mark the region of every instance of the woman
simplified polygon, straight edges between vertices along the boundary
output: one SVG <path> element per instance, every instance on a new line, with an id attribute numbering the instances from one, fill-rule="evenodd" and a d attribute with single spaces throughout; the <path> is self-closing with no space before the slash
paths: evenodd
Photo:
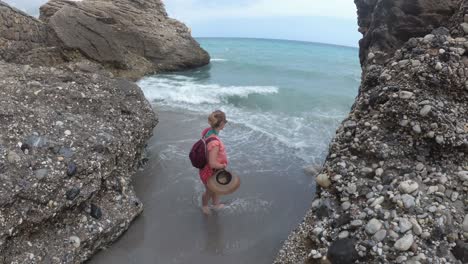
<path id="1" fill-rule="evenodd" d="M 212 137 L 216 139 L 209 142 L 207 146 L 208 154 L 208 163 L 199 173 L 201 179 L 205 186 L 206 191 L 202 196 L 202 211 L 206 214 L 210 214 L 210 209 L 208 205 L 211 198 L 214 208 L 219 209 L 223 208 L 225 206 L 220 201 L 218 195 L 208 189 L 207 184 L 208 179 L 214 174 L 214 170 L 226 168 L 228 163 L 224 143 L 218 138 L 219 133 L 224 127 L 227 122 L 225 113 L 219 110 L 215 110 L 208 118 L 208 122 L 210 127 L 205 129 L 202 133 L 202 138 L 208 138 Z"/>

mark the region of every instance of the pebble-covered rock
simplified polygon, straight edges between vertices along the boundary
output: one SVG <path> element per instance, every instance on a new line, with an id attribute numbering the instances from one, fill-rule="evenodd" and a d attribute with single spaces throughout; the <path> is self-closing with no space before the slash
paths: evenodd
<path id="1" fill-rule="evenodd" d="M 466 214 L 468 199 L 468 62 L 467 56 L 468 40 L 463 29 L 468 21 L 468 6 L 460 8 L 460 1 L 440 0 L 436 6 L 428 1 L 404 0 L 394 0 L 391 5 L 382 5 L 382 1 L 355 0 L 359 16 L 358 22 L 363 39 L 360 43 L 360 59 L 363 71 L 360 89 L 350 113 L 337 129 L 321 173 L 326 173 L 332 179 L 329 187 L 317 189 L 317 197 L 326 197 L 331 206 L 326 217 L 319 217 L 317 209 L 313 208 L 307 213 L 303 222 L 288 238 L 274 263 L 303 263 L 311 249 L 327 252 L 331 242 L 344 237 L 355 238 L 357 242 L 355 247 L 360 259 L 355 263 L 463 263 L 466 246 L 464 240 L 468 238 Z M 316 225 L 323 229 L 321 237 L 313 238 L 309 235 Z"/>

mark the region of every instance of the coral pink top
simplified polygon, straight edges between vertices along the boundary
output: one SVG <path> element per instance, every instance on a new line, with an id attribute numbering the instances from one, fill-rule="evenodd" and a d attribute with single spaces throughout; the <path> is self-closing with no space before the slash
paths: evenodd
<path id="1" fill-rule="evenodd" d="M 209 137 L 214 137 L 218 140 L 212 140 L 207 146 L 207 148 L 208 152 L 212 151 L 214 147 L 219 147 L 218 158 L 217 156 L 217 161 L 222 164 L 228 164 L 227 156 L 224 144 L 222 142 L 216 135 L 213 135 Z M 204 168 L 199 170 L 199 174 L 200 178 L 205 185 L 207 184 L 207 180 L 213 175 L 213 169 L 209 166 L 208 162 Z M 202 137 L 204 137 L 209 130 L 211 130 L 211 128 L 205 128 L 202 133 Z"/>

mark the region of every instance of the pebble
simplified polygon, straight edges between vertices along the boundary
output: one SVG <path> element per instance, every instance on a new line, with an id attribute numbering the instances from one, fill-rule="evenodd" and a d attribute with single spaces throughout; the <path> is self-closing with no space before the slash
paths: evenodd
<path id="1" fill-rule="evenodd" d="M 444 143 L 444 136 L 440 135 L 437 135 L 436 137 L 436 141 L 439 145 L 440 144 Z"/>
<path id="2" fill-rule="evenodd" d="M 382 225 L 382 224 L 378 219 L 374 218 L 368 222 L 368 223 L 365 228 L 365 231 L 369 234 L 373 235 L 374 234 L 381 229 Z"/>
<path id="3" fill-rule="evenodd" d="M 7 158 L 8 162 L 12 163 L 16 163 L 20 161 L 21 158 L 20 157 L 17 153 L 13 151 L 9 151 Z"/>
<path id="4" fill-rule="evenodd" d="M 418 183 L 411 180 L 406 181 L 402 182 L 401 182 L 399 186 L 399 190 L 403 193 L 411 193 L 417 190 L 419 187 Z"/>
<path id="5" fill-rule="evenodd" d="M 69 200 L 73 200 L 79 195 L 80 191 L 80 189 L 76 187 L 73 187 L 73 188 L 67 191 L 66 194 L 66 198 Z"/>
<path id="6" fill-rule="evenodd" d="M 413 67 L 419 67 L 421 64 L 422 63 L 418 60 L 411 60 L 411 63 Z"/>
<path id="7" fill-rule="evenodd" d="M 81 241 L 79 237 L 77 236 L 71 236 L 69 239 L 70 242 L 75 248 L 79 248 L 80 247 Z"/>
<path id="8" fill-rule="evenodd" d="M 412 228 L 413 226 L 412 230 L 415 235 L 421 235 L 423 230 L 422 229 L 418 222 L 415 218 L 411 218 L 410 221 L 412 224 Z"/>
<path id="9" fill-rule="evenodd" d="M 345 231 L 340 232 L 338 236 L 340 239 L 346 238 L 349 237 L 349 232 L 345 230 Z"/>
<path id="10" fill-rule="evenodd" d="M 464 232 L 468 232 L 468 214 L 466 214 L 464 218 L 463 224 L 463 228 Z"/>
<path id="11" fill-rule="evenodd" d="M 363 224 L 362 220 L 354 220 L 351 222 L 351 226 L 356 227 L 362 226 Z"/>
<path id="12" fill-rule="evenodd" d="M 459 171 L 457 174 L 460 179 L 460 180 L 464 181 L 468 181 L 468 171 Z"/>
<path id="13" fill-rule="evenodd" d="M 67 136 L 71 135 L 71 131 L 69 130 L 67 130 L 63 133 Z"/>
<path id="14" fill-rule="evenodd" d="M 101 208 L 100 208 L 96 205 L 95 204 L 91 204 L 91 208 L 90 215 L 94 218 L 99 220 L 102 216 L 102 212 Z"/>
<path id="15" fill-rule="evenodd" d="M 433 107 L 429 105 L 425 105 L 420 111 L 420 115 L 422 116 L 426 116 L 431 112 L 432 108 Z"/>
<path id="16" fill-rule="evenodd" d="M 351 204 L 351 203 L 347 201 L 343 203 L 342 206 L 341 206 L 344 211 L 346 211 L 350 208 Z"/>
<path id="17" fill-rule="evenodd" d="M 379 242 L 383 241 L 387 235 L 387 231 L 384 229 L 380 229 L 382 230 L 377 231 L 373 236 L 374 241 Z"/>
<path id="18" fill-rule="evenodd" d="M 405 195 L 402 195 L 402 200 L 404 207 L 408 209 L 414 207 L 415 205 L 415 198 L 412 196 L 407 194 L 403 194 Z"/>
<path id="19" fill-rule="evenodd" d="M 376 176 L 378 177 L 382 176 L 382 175 L 384 171 L 382 168 L 378 168 L 375 172 Z"/>
<path id="20" fill-rule="evenodd" d="M 406 91 L 400 91 L 399 93 L 399 97 L 402 99 L 410 99 L 414 94 L 412 92 Z"/>
<path id="21" fill-rule="evenodd" d="M 44 178 L 48 175 L 49 171 L 48 169 L 39 169 L 35 171 L 35 175 L 38 180 L 42 180 Z"/>
<path id="22" fill-rule="evenodd" d="M 460 24 L 460 25 L 465 33 L 466 34 L 468 34 L 468 23 L 464 23 Z"/>
<path id="23" fill-rule="evenodd" d="M 374 202 L 372 202 L 371 207 L 375 207 L 382 204 L 383 203 L 385 199 L 384 196 L 381 196 L 374 200 Z"/>
<path id="24" fill-rule="evenodd" d="M 423 163 L 418 163 L 416 166 L 416 170 L 418 171 L 422 171 L 425 167 Z"/>
<path id="25" fill-rule="evenodd" d="M 438 192 L 438 186 L 430 186 L 428 189 L 427 194 L 431 194 L 436 192 L 437 190 Z"/>
<path id="26" fill-rule="evenodd" d="M 409 250 L 414 241 L 414 238 L 412 234 L 408 234 L 404 236 L 396 241 L 394 246 L 395 248 L 396 249 L 400 251 L 405 251 Z"/>
<path id="27" fill-rule="evenodd" d="M 435 69 L 439 71 L 443 69 L 441 68 L 443 68 L 441 63 L 439 62 L 437 62 L 435 66 Z"/>
<path id="28" fill-rule="evenodd" d="M 412 127 L 412 128 L 414 132 L 418 134 L 422 132 L 420 125 L 417 124 Z"/>
<path id="29" fill-rule="evenodd" d="M 67 167 L 67 176 L 71 177 L 75 175 L 77 171 L 77 167 L 75 163 L 74 162 L 70 162 Z"/>
<path id="30" fill-rule="evenodd" d="M 327 174 L 320 174 L 316 177 L 316 181 L 321 187 L 325 188 L 328 188 L 331 184 L 331 182 Z"/>
<path id="31" fill-rule="evenodd" d="M 405 233 L 412 228 L 413 225 L 412 224 L 407 218 L 400 218 L 399 225 L 400 231 L 401 233 Z"/>

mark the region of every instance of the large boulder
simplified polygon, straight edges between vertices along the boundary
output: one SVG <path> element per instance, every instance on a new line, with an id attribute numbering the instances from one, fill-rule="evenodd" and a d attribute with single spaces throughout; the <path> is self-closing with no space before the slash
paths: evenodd
<path id="1" fill-rule="evenodd" d="M 99 248 L 111 242 L 123 232 L 142 209 L 142 205 L 136 197 L 130 184 L 130 178 L 137 169 L 145 145 L 157 121 L 150 105 L 137 85 L 122 79 L 112 79 L 99 65 L 83 62 L 56 68 L 24 66 L 0 62 L 0 160 L 0 263 L 77 263 L 85 260 Z"/>
<path id="2" fill-rule="evenodd" d="M 141 1 L 119 0 L 87 0 L 81 1 L 51 0 L 40 8 L 41 13 L 40 19 L 46 23 L 57 41 L 53 44 L 67 50 L 77 50 L 87 58 L 101 63 L 118 75 L 133 78 L 137 78 L 149 73 L 168 71 L 181 70 L 201 66 L 209 63 L 209 56 L 190 35 L 190 30 L 183 24 L 168 17 L 160 0 Z"/>

